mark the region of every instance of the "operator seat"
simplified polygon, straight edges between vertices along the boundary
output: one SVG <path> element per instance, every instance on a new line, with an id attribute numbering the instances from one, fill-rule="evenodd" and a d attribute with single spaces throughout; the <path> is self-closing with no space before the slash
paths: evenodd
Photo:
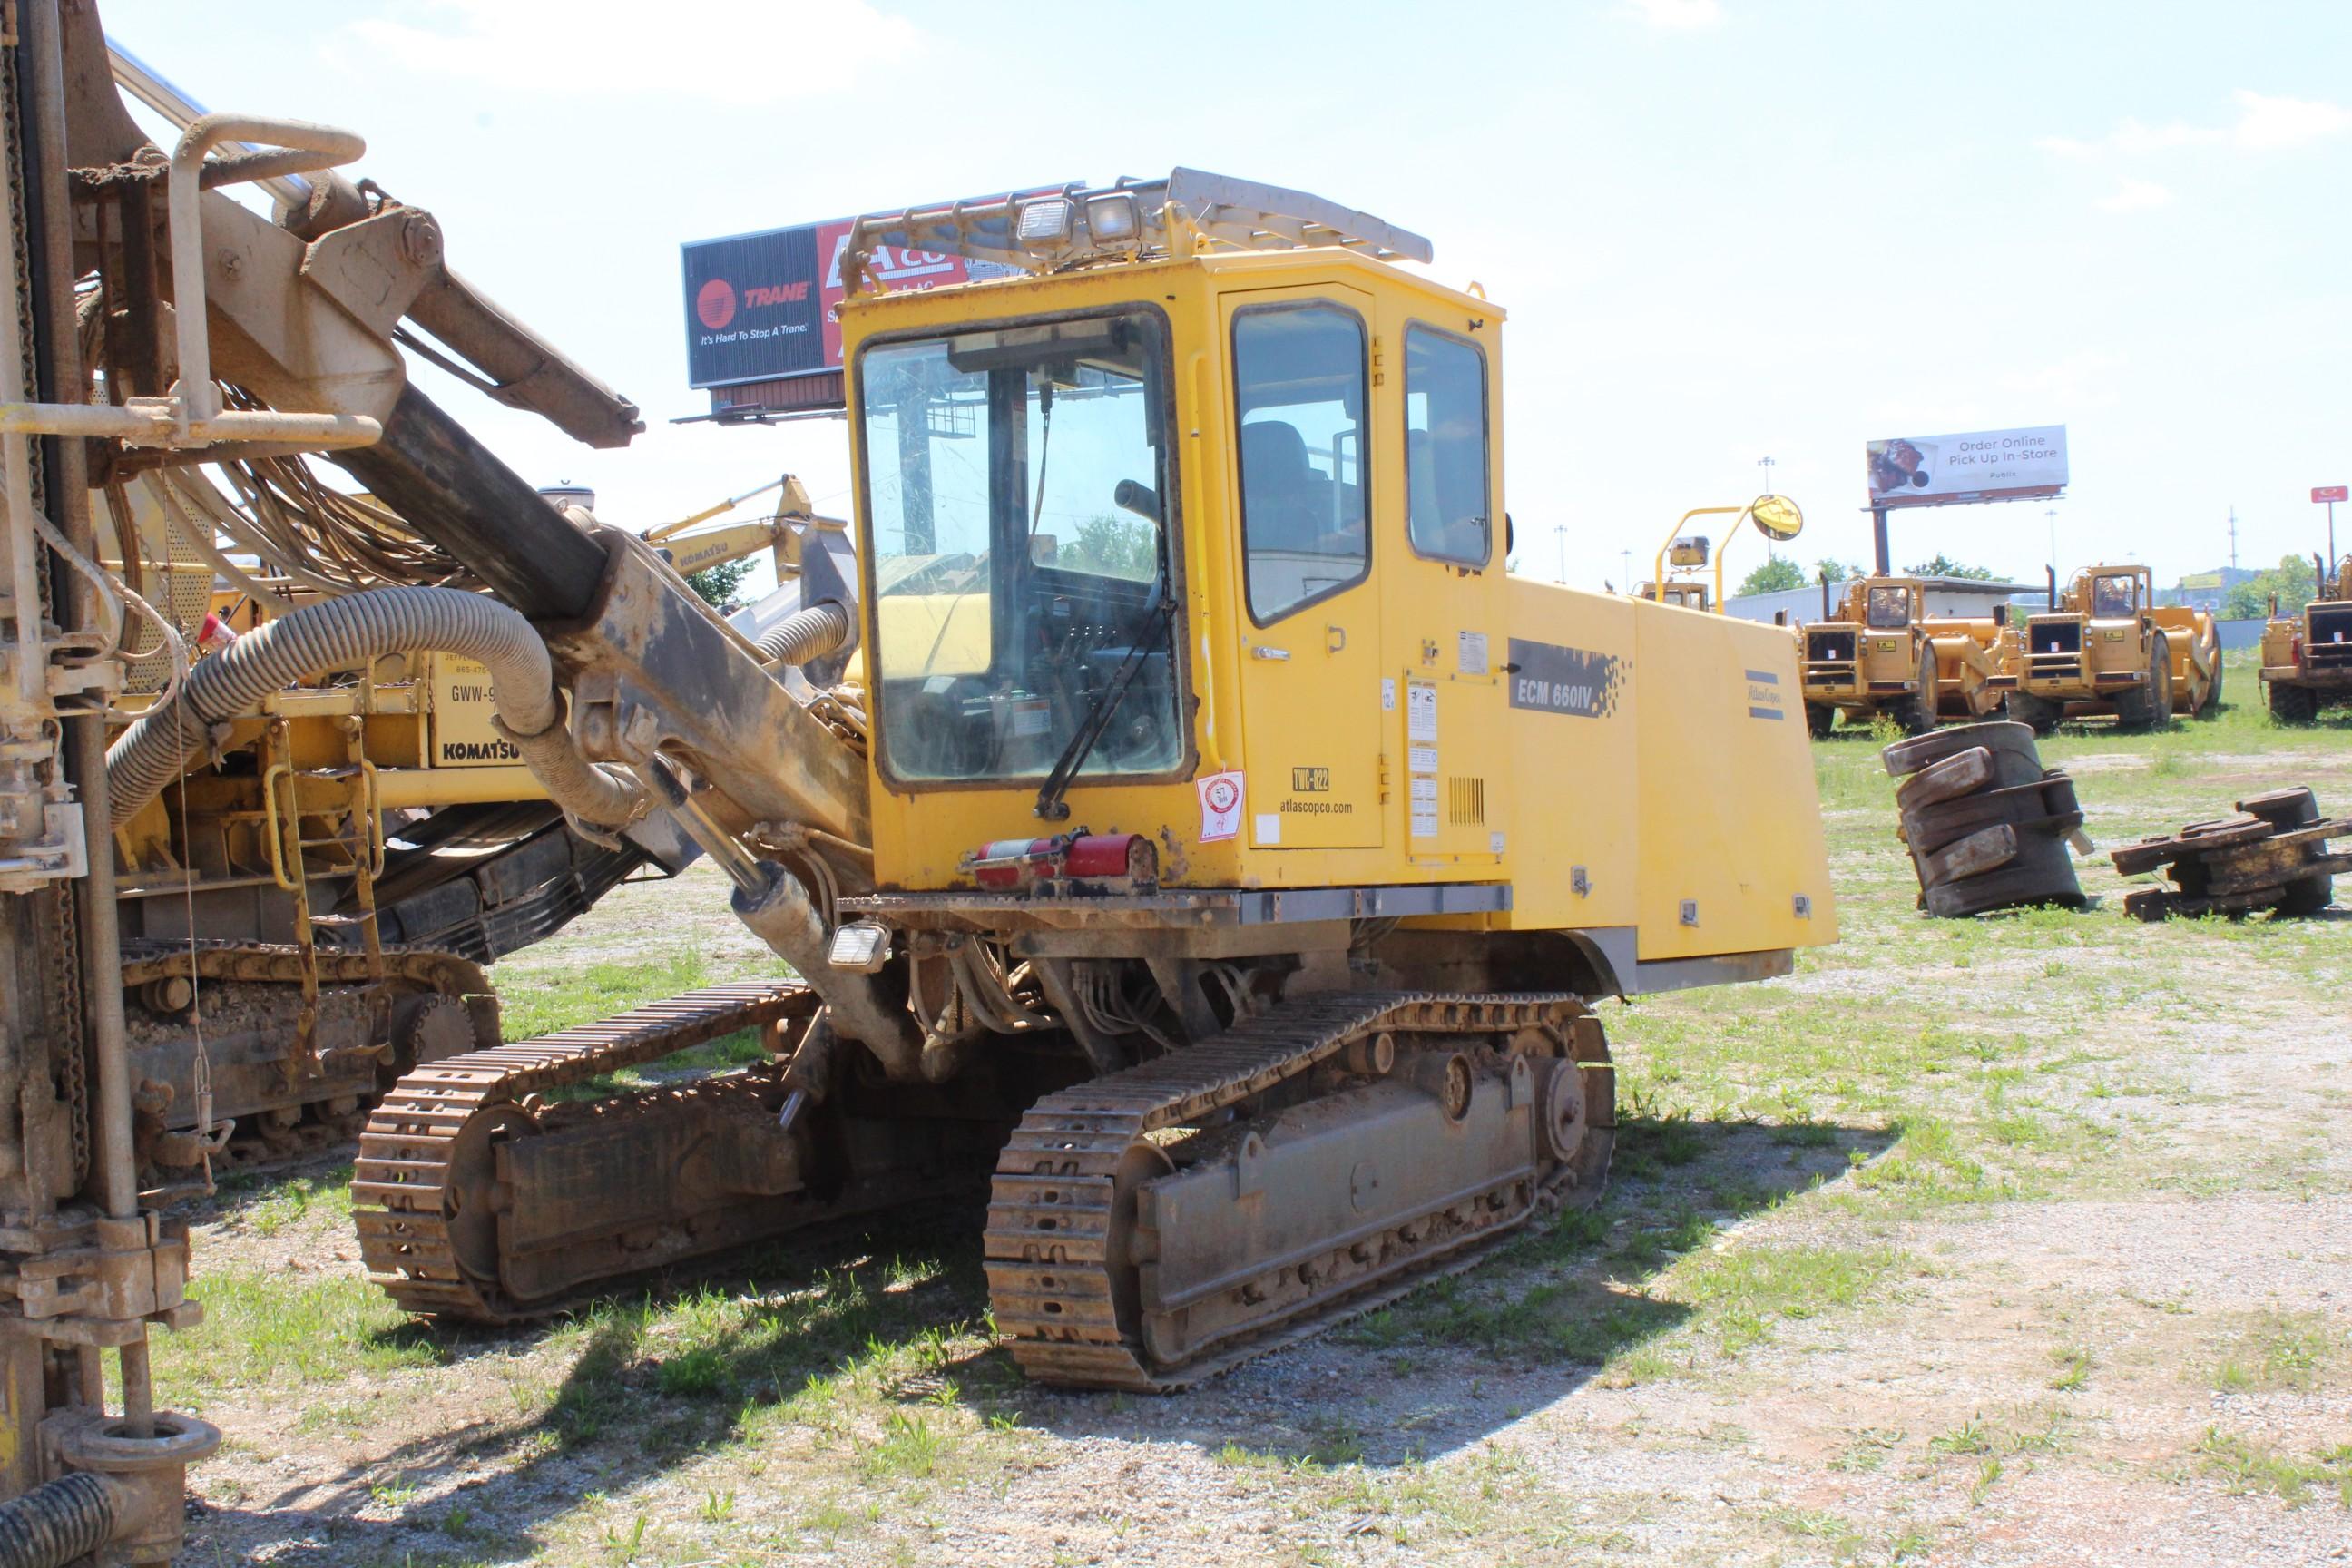
<path id="1" fill-rule="evenodd" d="M 1315 552 L 1324 528 L 1325 517 L 1316 500 L 1322 482 L 1308 462 L 1305 441 L 1296 426 L 1279 420 L 1261 420 L 1240 426 L 1244 527 L 1248 548 L 1253 551 Z"/>

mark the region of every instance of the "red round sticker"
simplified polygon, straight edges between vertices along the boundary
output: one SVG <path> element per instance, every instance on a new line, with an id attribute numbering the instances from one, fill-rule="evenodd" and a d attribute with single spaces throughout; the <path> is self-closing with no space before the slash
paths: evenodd
<path id="1" fill-rule="evenodd" d="M 1239 794 L 1236 785 L 1230 779 L 1220 779 L 1210 782 L 1206 793 L 1208 803 L 1213 810 L 1220 814 L 1232 810 L 1238 801 Z"/>
<path id="2" fill-rule="evenodd" d="M 698 317 L 705 327 L 714 331 L 724 328 L 734 317 L 737 302 L 736 294 L 731 285 L 725 280 L 714 279 L 705 283 L 698 293 L 696 306 Z"/>

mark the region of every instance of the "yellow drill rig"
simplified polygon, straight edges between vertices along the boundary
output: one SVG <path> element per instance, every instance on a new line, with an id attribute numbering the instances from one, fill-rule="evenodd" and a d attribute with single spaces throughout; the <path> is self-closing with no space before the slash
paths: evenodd
<path id="1" fill-rule="evenodd" d="M 587 752 L 626 768 L 735 878 L 734 909 L 803 978 L 723 987 L 593 1026 L 420 1068 L 370 1121 L 354 1190 L 365 1257 L 394 1298 L 420 1311 L 492 1321 L 530 1316 L 615 1273 L 990 1180 L 987 1249 L 996 1320 L 1037 1377 L 1136 1389 L 1178 1385 L 1454 1268 L 1556 1202 L 1590 1202 L 1607 1166 L 1614 1103 L 1598 998 L 1786 973 L 1794 950 L 1835 933 L 1790 640 L 1780 630 L 1510 579 L 1501 570 L 1500 310 L 1409 270 L 1426 241 L 1307 195 L 1182 171 L 1165 180 L 869 219 L 854 230 L 846 267 L 886 244 L 1012 263 L 1018 277 L 910 293 L 858 289 L 842 310 L 857 484 L 855 536 L 803 539 L 803 609 L 765 641 L 835 705 L 824 725 L 723 634 L 637 542 L 507 507 L 496 536 L 406 495 L 399 505 L 547 629 Z M 771 1066 L 595 1101 L 547 1092 L 750 1024 L 769 1030 Z M 397 416 L 378 447 L 342 458 L 388 494 L 383 460 L 411 439 Z"/>
<path id="2" fill-rule="evenodd" d="M 982 1189 L 995 1317 L 1034 1375 L 1086 1386 L 1175 1387 L 1458 1268 L 1555 1205 L 1591 1202 L 1607 1173 L 1615 1110 L 1599 999 L 1776 975 L 1836 929 L 1790 640 L 1780 630 L 1508 578 L 1502 566 L 1501 310 L 1412 271 L 1425 240 L 1311 195 L 1197 174 L 867 219 L 850 235 L 843 314 L 857 491 L 853 533 L 811 525 L 799 540 L 802 608 L 753 643 L 734 631 L 643 541 L 542 498 L 404 378 L 411 324 L 473 363 L 495 393 L 598 445 L 626 440 L 635 414 L 450 273 L 432 216 L 331 172 L 362 153 L 356 135 L 236 115 L 195 118 L 167 156 L 147 146 L 110 89 L 94 12 L 24 0 L 11 51 L 42 134 L 9 101 L 6 143 L 35 205 L 8 214 L 40 354 L 0 342 L 13 591 L 0 897 L 15 1083 L 57 1087 L 88 1063 L 89 1162 L 67 1159 L 65 1096 L 10 1095 L 26 1176 L 5 1238 L 8 1525 L 77 1520 L 124 1561 L 170 1555 L 178 1469 L 217 1436 L 151 1409 L 145 1326 L 184 1323 L 184 1247 L 138 1205 L 113 834 L 207 765 L 215 739 L 273 694 L 432 654 L 481 664 L 502 742 L 581 833 L 607 837 L 662 816 L 713 857 L 780 971 L 546 1039 L 463 1053 L 412 1070 L 368 1122 L 353 1195 L 364 1256 L 396 1300 L 456 1317 L 526 1317 L 598 1280 L 840 1215 Z M 466 578 L 368 587 L 296 605 L 186 666 L 109 743 L 107 609 L 130 598 L 93 556 L 92 483 L 161 454 L 243 457 L 321 451 Z M 772 1047 L 761 1066 L 593 1100 L 547 1092 L 753 1025 Z M 1014 276 L 931 291 L 879 293 L 860 276 L 880 245 L 995 259 Z M 306 184 L 264 218 L 217 187 L 299 175 Z M 97 358 L 78 358 L 77 279 L 110 321 Z M 121 1414 L 109 1411 L 97 1351 L 121 1346 Z M 70 571 L 88 591 L 49 617 Z"/>

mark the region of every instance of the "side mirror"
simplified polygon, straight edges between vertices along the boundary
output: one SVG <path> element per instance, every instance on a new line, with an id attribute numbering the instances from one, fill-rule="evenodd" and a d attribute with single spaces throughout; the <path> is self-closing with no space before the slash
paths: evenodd
<path id="1" fill-rule="evenodd" d="M 1684 536 L 1675 540 L 1670 546 L 1668 559 L 1670 564 L 1680 567 L 1704 567 L 1709 560 L 1710 542 L 1706 536 Z"/>
<path id="2" fill-rule="evenodd" d="M 1758 531 L 1774 542 L 1785 542 L 1794 539 L 1801 533 L 1803 524 L 1802 513 L 1797 503 L 1784 496 L 1769 493 L 1757 498 L 1748 510 Z"/>

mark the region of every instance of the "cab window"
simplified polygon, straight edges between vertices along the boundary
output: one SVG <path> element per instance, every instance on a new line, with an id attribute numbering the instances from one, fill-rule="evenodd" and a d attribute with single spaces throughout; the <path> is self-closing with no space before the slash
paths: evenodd
<path id="1" fill-rule="evenodd" d="M 1413 323 L 1405 333 L 1405 388 L 1408 537 L 1415 552 L 1424 556 L 1465 565 L 1483 566 L 1490 560 L 1490 502 L 1486 367 L 1482 351 L 1468 342 Z"/>
<path id="2" fill-rule="evenodd" d="M 1898 587 L 1874 587 L 1867 592 L 1867 623 L 1872 629 L 1903 629 L 1911 623 L 1909 589 Z"/>
<path id="3" fill-rule="evenodd" d="M 2131 575 L 2097 576 L 2094 581 L 2094 617 L 2098 618 L 2123 618 L 2137 614 L 2137 578 Z"/>
<path id="4" fill-rule="evenodd" d="M 1363 580 L 1369 570 L 1365 455 L 1366 334 L 1360 317 L 1334 304 L 1251 307 L 1235 314 L 1234 341 L 1243 530 L 1249 606 L 1261 626 Z"/>

